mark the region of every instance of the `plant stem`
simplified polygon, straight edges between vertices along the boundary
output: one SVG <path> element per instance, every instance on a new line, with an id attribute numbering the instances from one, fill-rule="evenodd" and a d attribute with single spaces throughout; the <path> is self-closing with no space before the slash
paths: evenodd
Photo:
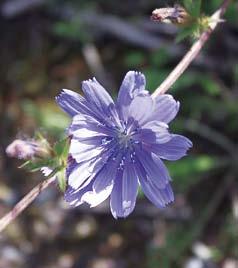
<path id="1" fill-rule="evenodd" d="M 53 176 L 50 174 L 51 177 L 44 181 L 40 183 L 36 186 L 26 195 L 15 205 L 13 209 L 0 219 L 0 232 L 2 232 L 20 213 L 34 201 L 39 194 L 47 188 L 55 181 L 56 178 L 53 174 Z"/>
<path id="2" fill-rule="evenodd" d="M 210 21 L 211 21 L 209 27 L 206 31 L 202 33 L 199 39 L 195 42 L 191 48 L 175 68 L 168 76 L 158 88 L 154 91 L 153 96 L 154 97 L 159 96 L 157 95 L 163 94 L 170 89 L 170 88 L 177 80 L 180 77 L 190 64 L 196 57 L 197 56 L 204 45 L 209 38 L 211 34 L 219 23 L 221 22 L 221 18 L 225 12 L 231 0 L 224 0 L 220 8 L 211 16 Z"/>

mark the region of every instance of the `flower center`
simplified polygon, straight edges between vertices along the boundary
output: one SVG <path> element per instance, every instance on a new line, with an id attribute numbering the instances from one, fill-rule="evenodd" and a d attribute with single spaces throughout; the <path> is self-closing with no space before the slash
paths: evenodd
<path id="1" fill-rule="evenodd" d="M 118 139 L 119 143 L 122 147 L 127 148 L 131 146 L 131 135 L 129 133 L 128 134 L 126 130 L 122 131 L 121 130 L 118 134 Z"/>

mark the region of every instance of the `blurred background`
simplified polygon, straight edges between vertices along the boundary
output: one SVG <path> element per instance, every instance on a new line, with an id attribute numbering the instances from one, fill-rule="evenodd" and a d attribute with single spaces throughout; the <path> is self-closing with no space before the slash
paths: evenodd
<path id="1" fill-rule="evenodd" d="M 237 19 L 238 5 L 234 0 L 226 14 L 226 23 L 221 23 L 196 60 L 170 90 L 174 97 L 182 103 L 179 115 L 171 125 L 173 131 L 187 136 L 193 141 L 194 147 L 188 156 L 179 161 L 166 163 L 170 170 L 176 195 L 176 202 L 164 210 L 159 210 L 140 194 L 135 211 L 125 220 L 115 220 L 110 213 L 107 202 L 94 210 L 84 206 L 71 210 L 64 201 L 58 187 L 52 187 L 40 195 L 37 200 L 0 235 L 0 268 L 152 268 L 238 268 L 238 104 L 238 23 Z M 95 76 L 114 97 L 127 70 L 138 70 L 143 72 L 147 79 L 147 88 L 152 92 L 180 60 L 191 45 L 191 38 L 176 44 L 175 40 L 180 29 L 173 25 L 161 24 L 150 21 L 150 16 L 153 9 L 178 4 L 180 1 L 140 0 L 117 1 L 69 0 L 10 0 L 0 2 L 0 199 L 0 215 L 4 215 L 25 194 L 43 179 L 42 174 L 36 173 L 32 174 L 18 168 L 22 162 L 6 157 L 5 147 L 16 138 L 31 138 L 37 130 L 42 132 L 52 143 L 64 136 L 64 131 L 70 120 L 57 106 L 54 98 L 62 88 L 69 88 L 80 92 L 81 81 Z M 202 1 L 202 13 L 211 14 L 219 7 L 221 0 Z"/>

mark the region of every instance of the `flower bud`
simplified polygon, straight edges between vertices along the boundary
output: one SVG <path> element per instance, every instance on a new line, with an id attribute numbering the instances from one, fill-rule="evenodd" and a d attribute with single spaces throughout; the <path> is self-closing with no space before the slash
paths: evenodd
<path id="1" fill-rule="evenodd" d="M 37 157 L 43 158 L 49 156 L 50 154 L 50 148 L 48 143 L 43 140 L 38 141 L 32 140 L 26 140 L 16 139 L 11 144 L 10 143 L 6 149 L 6 154 L 10 157 L 14 157 L 20 159 L 28 160 Z"/>
<path id="2" fill-rule="evenodd" d="M 173 6 L 175 7 L 161 8 L 155 9 L 152 13 L 151 19 L 154 21 L 159 22 L 173 24 L 177 24 L 182 25 L 188 23 L 189 19 L 190 21 L 190 16 L 186 10 L 182 7 L 178 5 Z"/>

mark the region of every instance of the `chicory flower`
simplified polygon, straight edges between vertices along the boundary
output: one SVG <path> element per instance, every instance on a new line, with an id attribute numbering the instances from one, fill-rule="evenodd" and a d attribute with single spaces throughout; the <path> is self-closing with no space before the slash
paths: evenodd
<path id="1" fill-rule="evenodd" d="M 179 109 L 179 104 L 171 95 L 165 94 L 152 98 L 145 88 L 146 83 L 144 75 L 138 72 L 130 71 L 126 75 L 120 88 L 117 100 L 114 102 L 109 94 L 95 78 L 81 83 L 84 97 L 72 91 L 64 89 L 56 99 L 60 107 L 72 117 L 72 122 L 68 130 L 71 140 L 67 172 L 67 180 L 68 186 L 64 197 L 71 205 L 76 206 L 86 202 L 92 207 L 96 206 L 105 200 L 110 196 L 110 205 L 112 214 L 115 218 L 128 216 L 134 210 L 139 184 L 147 198 L 158 207 L 162 208 L 175 200 L 170 183 L 171 179 L 167 169 L 161 159 L 175 161 L 186 155 L 187 151 L 192 145 L 191 141 L 183 136 L 170 133 L 168 125 L 175 117 Z"/>

